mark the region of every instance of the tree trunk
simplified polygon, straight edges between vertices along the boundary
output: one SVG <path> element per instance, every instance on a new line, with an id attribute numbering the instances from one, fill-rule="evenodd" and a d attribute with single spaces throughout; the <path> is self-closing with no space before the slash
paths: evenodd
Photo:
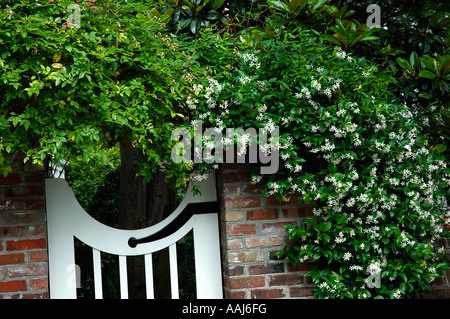
<path id="1" fill-rule="evenodd" d="M 158 170 L 150 184 L 147 187 L 147 219 L 151 226 L 159 222 L 171 214 L 176 208 L 178 206 L 176 189 L 170 188 L 165 179 L 164 173 Z M 164 299 L 170 298 L 170 284 L 169 261 L 168 248 L 153 254 L 155 274 L 154 278 L 155 292 L 155 298 Z"/>
<path id="2" fill-rule="evenodd" d="M 129 134 L 125 134 L 120 146 L 121 162 L 120 182 L 119 191 L 119 206 L 118 227 L 121 229 L 141 229 L 156 224 L 165 218 L 178 206 L 176 189 L 170 188 L 165 179 L 164 173 L 158 171 L 149 184 L 145 184 L 143 178 L 138 175 L 139 171 L 139 167 L 138 163 L 144 160 L 142 152 L 138 149 L 133 148 Z M 153 254 L 153 259 L 155 290 L 155 297 L 162 298 L 170 298 L 170 288 L 168 272 L 169 266 L 167 249 Z M 138 257 L 127 258 L 128 264 L 129 297 L 134 299 L 145 298 L 144 263 L 143 255 Z"/>
<path id="3" fill-rule="evenodd" d="M 139 170 L 138 163 L 144 159 L 141 151 L 132 147 L 131 140 L 129 134 L 126 133 L 120 145 L 121 165 L 119 191 L 119 204 L 118 227 L 122 229 L 126 229 L 130 230 L 143 228 L 147 226 L 147 220 L 146 209 L 147 205 L 146 196 L 146 186 L 143 177 L 138 176 Z"/>

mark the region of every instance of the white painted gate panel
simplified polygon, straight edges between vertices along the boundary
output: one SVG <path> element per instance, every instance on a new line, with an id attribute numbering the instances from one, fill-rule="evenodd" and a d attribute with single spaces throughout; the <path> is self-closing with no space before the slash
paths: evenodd
<path id="1" fill-rule="evenodd" d="M 203 204 L 217 202 L 214 173 L 209 173 L 209 179 L 194 183 L 200 187 L 201 195 L 193 196 L 191 183 L 188 188 L 185 197 L 178 207 L 169 217 L 157 224 L 147 228 L 136 230 L 123 230 L 110 227 L 97 221 L 85 212 L 76 199 L 68 183 L 63 179 L 46 179 L 46 194 L 48 237 L 49 263 L 50 298 L 57 299 L 76 299 L 76 272 L 74 242 L 74 236 L 93 249 L 93 257 L 95 298 L 102 298 L 101 281 L 101 252 L 107 253 L 119 256 L 119 267 L 122 273 L 120 277 L 121 293 L 121 298 L 127 298 L 126 256 L 144 255 L 146 266 L 146 276 L 147 298 L 153 298 L 153 276 L 151 267 L 152 253 L 168 247 L 170 251 L 172 298 L 178 298 L 178 286 L 176 252 L 176 242 L 185 236 L 189 231 L 193 231 L 196 284 L 197 298 L 219 299 L 223 297 L 220 258 L 218 211 L 195 213 L 195 209 Z M 169 228 L 173 222 L 185 218 L 190 218 L 180 227 L 165 237 L 146 242 L 145 238 L 156 236 Z M 130 238 L 137 238 L 137 246 L 129 244 Z M 190 216 L 185 212 L 193 210 L 194 214 Z"/>

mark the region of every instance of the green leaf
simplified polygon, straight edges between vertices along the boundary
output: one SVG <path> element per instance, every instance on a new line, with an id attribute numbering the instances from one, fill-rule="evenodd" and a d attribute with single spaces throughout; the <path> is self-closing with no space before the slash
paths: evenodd
<path id="1" fill-rule="evenodd" d="M 344 35 L 346 34 L 346 26 L 342 20 L 340 19 L 336 19 L 336 22 L 339 28 L 342 33 L 338 32 L 336 33 Z M 331 30 L 331 27 L 330 28 Z"/>
<path id="2" fill-rule="evenodd" d="M 215 20 L 220 19 L 221 15 L 221 14 L 214 10 L 211 10 L 207 12 L 206 17 L 209 20 Z"/>
<path id="3" fill-rule="evenodd" d="M 330 228 L 331 230 L 332 224 L 331 222 L 326 222 L 324 223 L 323 224 L 323 231 L 328 231 Z"/>
<path id="4" fill-rule="evenodd" d="M 427 56 L 422 56 L 420 60 L 422 66 L 423 66 L 432 71 L 436 71 L 435 69 L 434 62 L 435 64 L 435 59 L 431 57 Z"/>
<path id="5" fill-rule="evenodd" d="M 178 24 L 179 29 L 183 29 L 189 25 L 192 21 L 192 18 L 187 18 L 189 19 L 180 20 L 179 22 L 179 26 Z"/>
<path id="6" fill-rule="evenodd" d="M 201 23 L 200 19 L 195 18 L 194 20 L 193 18 L 190 24 L 190 29 L 193 34 L 196 34 L 200 28 L 201 24 Z"/>
<path id="7" fill-rule="evenodd" d="M 410 65 L 414 68 L 416 64 L 419 60 L 417 53 L 414 51 L 413 51 L 410 56 Z"/>
<path id="8" fill-rule="evenodd" d="M 327 0 L 316 0 L 315 3 L 312 8 L 314 10 L 316 10 L 320 8 L 326 3 L 329 1 Z M 314 1 L 313 2 L 314 4 Z"/>
<path id="9" fill-rule="evenodd" d="M 329 34 L 325 34 L 327 33 L 323 34 L 322 33 L 322 37 L 327 41 L 334 44 L 338 45 L 342 45 L 342 43 L 336 38 Z"/>
<path id="10" fill-rule="evenodd" d="M 357 40 L 361 41 L 369 41 L 378 40 L 379 38 L 379 37 L 371 35 L 361 35 L 357 37 L 354 41 L 354 43 L 359 42 L 355 40 L 359 39 Z"/>
<path id="11" fill-rule="evenodd" d="M 432 72 L 428 70 L 422 70 L 419 74 L 420 77 L 422 77 L 430 79 L 435 79 L 437 75 Z"/>
<path id="12" fill-rule="evenodd" d="M 447 148 L 445 144 L 436 144 L 438 145 L 434 145 L 432 148 L 433 151 L 438 151 L 436 152 L 440 153 L 446 150 Z"/>
<path id="13" fill-rule="evenodd" d="M 218 8 L 226 1 L 224 0 L 218 0 L 214 1 L 214 2 L 211 7 L 212 7 L 212 9 L 216 10 Z"/>
<path id="14" fill-rule="evenodd" d="M 411 64 L 405 59 L 400 57 L 399 56 L 396 60 L 399 65 L 405 70 L 412 70 Z"/>
<path id="15" fill-rule="evenodd" d="M 418 95 L 419 97 L 420 98 L 428 99 L 430 98 L 428 92 L 422 92 Z"/>
<path id="16" fill-rule="evenodd" d="M 269 0 L 268 3 L 270 5 L 272 5 L 278 9 L 287 13 L 292 13 L 292 11 L 291 9 L 285 2 L 277 0 Z"/>

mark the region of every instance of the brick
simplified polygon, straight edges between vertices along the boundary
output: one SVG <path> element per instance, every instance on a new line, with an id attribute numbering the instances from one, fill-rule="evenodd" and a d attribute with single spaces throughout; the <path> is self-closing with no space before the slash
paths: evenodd
<path id="1" fill-rule="evenodd" d="M 25 182 L 28 183 L 42 183 L 45 181 L 45 177 L 43 173 L 34 173 L 32 174 L 27 174 L 25 177 Z"/>
<path id="2" fill-rule="evenodd" d="M 47 250 L 33 250 L 35 251 L 30 251 L 28 252 L 29 256 L 29 262 L 32 263 L 40 262 L 44 262 L 48 261 Z"/>
<path id="3" fill-rule="evenodd" d="M 24 206 L 22 201 L 14 200 L 3 200 L 5 201 L 0 201 L 0 211 L 14 211 L 21 210 L 25 207 L 22 206 Z"/>
<path id="4" fill-rule="evenodd" d="M 269 299 L 282 298 L 283 296 L 283 290 L 281 289 L 256 289 L 251 291 L 251 298 L 254 299 Z"/>
<path id="5" fill-rule="evenodd" d="M 35 196 L 43 196 L 44 194 L 44 187 L 42 186 L 21 186 L 17 187 L 7 188 L 5 191 L 5 197 L 8 198 L 14 197 Z"/>
<path id="6" fill-rule="evenodd" d="M 4 213 L 3 216 L 5 223 L 10 225 L 23 224 L 44 223 L 46 217 L 46 213 L 42 211 L 32 211 L 30 212 L 12 212 Z"/>
<path id="7" fill-rule="evenodd" d="M 260 246 L 260 238 L 256 237 L 251 237 L 253 238 L 246 238 L 245 240 L 245 244 L 247 248 L 252 248 Z"/>
<path id="8" fill-rule="evenodd" d="M 43 279 L 38 279 L 30 280 L 30 287 L 34 290 L 44 290 L 48 289 L 48 279 L 46 278 L 41 278 Z"/>
<path id="9" fill-rule="evenodd" d="M 249 220 L 263 220 L 276 219 L 279 217 L 278 210 L 272 209 L 261 209 L 257 210 L 251 210 L 246 212 L 246 219 Z"/>
<path id="10" fill-rule="evenodd" d="M 312 269 L 312 263 L 308 262 L 301 262 L 299 263 L 294 267 L 291 262 L 288 262 L 286 265 L 286 271 L 289 272 L 308 271 Z"/>
<path id="11" fill-rule="evenodd" d="M 291 287 L 290 290 L 290 297 L 310 297 L 314 296 L 314 288 L 310 287 Z"/>
<path id="12" fill-rule="evenodd" d="M 244 267 L 242 266 L 234 266 L 236 267 L 231 267 L 229 271 L 229 276 L 239 276 L 244 274 Z"/>
<path id="13" fill-rule="evenodd" d="M 254 185 L 250 184 L 245 186 L 245 193 L 248 194 L 254 195 L 255 194 L 261 195 L 265 189 L 267 187 L 264 185 L 256 184 Z"/>
<path id="14" fill-rule="evenodd" d="M 225 214 L 225 220 L 228 221 L 238 221 L 243 219 L 243 212 L 235 211 L 227 211 Z"/>
<path id="15" fill-rule="evenodd" d="M 4 279 L 6 276 L 6 270 L 4 269 L 0 269 L 0 280 L 4 280 Z"/>
<path id="16" fill-rule="evenodd" d="M 282 209 L 283 215 L 283 217 L 290 218 L 310 217 L 313 216 L 312 209 L 313 208 L 307 207 L 298 207 L 296 208 L 288 208 Z"/>
<path id="17" fill-rule="evenodd" d="M 32 226 L 28 226 L 28 235 L 31 236 L 46 236 L 47 234 L 47 232 L 46 225 L 30 225 Z"/>
<path id="18" fill-rule="evenodd" d="M 246 292 L 244 291 L 230 291 L 232 292 L 228 292 L 228 298 L 231 299 L 246 299 Z"/>
<path id="19" fill-rule="evenodd" d="M 270 276 L 269 282 L 269 286 L 285 286 L 301 284 L 303 283 L 303 275 L 297 274 L 281 274 L 283 275 L 278 275 Z"/>
<path id="20" fill-rule="evenodd" d="M 7 241 L 6 244 L 6 249 L 9 251 L 23 250 L 40 249 L 46 248 L 46 239 L 44 238 L 41 238 L 37 239 L 28 239 L 13 241 Z"/>
<path id="21" fill-rule="evenodd" d="M 27 200 L 26 203 L 26 209 L 31 210 L 41 210 L 45 209 L 45 201 L 43 200 Z"/>
<path id="22" fill-rule="evenodd" d="M 235 250 L 243 248 L 243 244 L 241 239 L 231 239 L 227 240 L 227 249 L 230 250 Z"/>
<path id="23" fill-rule="evenodd" d="M 233 199 L 227 198 L 224 201 L 225 207 L 226 209 L 247 208 L 251 208 L 261 206 L 261 202 L 259 197 L 238 197 Z"/>
<path id="24" fill-rule="evenodd" d="M 10 254 L 1 254 L 0 257 L 0 265 L 16 264 L 20 264 L 25 262 L 25 257 L 24 253 L 12 253 Z"/>
<path id="25" fill-rule="evenodd" d="M 35 276 L 46 275 L 47 273 L 47 266 L 44 264 L 40 265 L 25 265 L 13 267 L 8 268 L 8 273 L 10 278 L 14 278 L 26 276 Z"/>
<path id="26" fill-rule="evenodd" d="M 5 292 L 9 292 L 26 291 L 27 289 L 27 285 L 25 280 L 16 280 L 14 281 L 0 282 L 0 293 Z"/>
<path id="27" fill-rule="evenodd" d="M 263 276 L 258 276 L 254 277 L 250 277 L 234 278 L 230 278 L 230 287 L 233 289 L 239 289 L 248 288 L 261 287 L 265 286 L 265 277 Z"/>
<path id="28" fill-rule="evenodd" d="M 9 299 L 31 300 L 44 299 L 49 299 L 48 294 L 48 292 L 40 292 L 36 293 L 24 292 L 25 293 L 19 292 L 21 293 L 12 294 L 8 294 Z"/>
<path id="29" fill-rule="evenodd" d="M 21 183 L 22 182 L 22 178 L 20 174 L 15 174 L 11 173 L 4 177 L 3 178 L 3 174 L 0 178 L 0 185 L 16 185 Z"/>
<path id="30" fill-rule="evenodd" d="M 261 246 L 265 247 L 278 246 L 283 244 L 283 236 L 273 236 L 269 237 L 263 237 L 261 240 Z"/>
<path id="31" fill-rule="evenodd" d="M 229 234 L 235 235 L 242 234 L 255 234 L 256 232 L 256 228 L 255 224 L 231 224 L 226 226 L 226 233 Z"/>
<path id="32" fill-rule="evenodd" d="M 14 227 L 0 227 L 0 238 L 15 237 L 21 237 L 25 236 L 25 227 L 21 226 L 18 226 Z"/>
<path id="33" fill-rule="evenodd" d="M 226 197 L 232 196 L 236 196 L 240 195 L 241 191 L 241 186 L 239 186 L 225 185 L 223 188 L 223 196 Z"/>
<path id="34" fill-rule="evenodd" d="M 283 244 L 283 237 L 281 236 L 274 236 L 270 237 L 255 237 L 247 238 L 245 239 L 245 243 L 247 248 L 261 247 L 265 247 L 278 246 Z"/>
<path id="35" fill-rule="evenodd" d="M 283 263 L 278 263 L 274 264 L 270 264 L 266 266 L 262 265 L 253 265 L 249 266 L 249 274 L 252 275 L 268 274 L 275 273 L 284 273 L 284 271 L 285 267 Z"/>
<path id="36" fill-rule="evenodd" d="M 298 223 L 291 221 L 289 221 L 284 222 L 279 222 L 269 223 L 265 223 L 261 225 L 261 231 L 265 233 L 278 232 L 286 232 L 286 228 L 285 225 L 287 224 L 291 224 L 295 225 Z"/>
<path id="37" fill-rule="evenodd" d="M 49 299 L 48 294 L 48 292 L 32 293 L 30 293 L 26 292 L 28 293 L 24 293 L 16 294 L 11 296 L 11 299 L 21 299 L 30 300 L 45 299 Z"/>
<path id="38" fill-rule="evenodd" d="M 263 259 L 262 253 L 259 251 L 243 251 L 241 252 L 229 252 L 228 255 L 228 261 L 233 263 L 250 262 L 255 262 L 262 261 Z"/>
<path id="39" fill-rule="evenodd" d="M 299 198 L 298 195 L 289 195 L 287 196 L 287 200 L 283 200 L 280 204 L 280 201 L 273 195 L 271 195 L 266 198 L 266 202 L 268 206 L 273 206 L 292 205 L 296 204 L 299 202 Z"/>
<path id="40" fill-rule="evenodd" d="M 420 297 L 422 299 L 449 299 L 450 297 L 450 288 L 447 287 L 442 289 L 443 288 L 438 288 L 432 287 L 431 291 L 428 291 L 421 294 Z"/>

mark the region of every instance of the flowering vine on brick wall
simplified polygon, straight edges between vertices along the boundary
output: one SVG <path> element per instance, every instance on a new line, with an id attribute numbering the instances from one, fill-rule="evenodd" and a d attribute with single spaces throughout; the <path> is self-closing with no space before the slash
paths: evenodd
<path id="1" fill-rule="evenodd" d="M 427 123 L 426 118 L 413 114 L 395 90 L 395 82 L 387 70 L 383 70 L 363 58 L 357 58 L 339 48 L 326 47 L 313 32 L 304 29 L 290 34 L 280 30 L 273 38 L 255 36 L 241 39 L 243 43 L 230 45 L 225 39 L 212 35 L 204 44 L 205 55 L 211 50 L 220 48 L 222 54 L 216 57 L 215 73 L 207 73 L 203 84 L 196 83 L 184 105 L 189 112 L 189 121 L 184 124 L 194 132 L 193 122 L 198 121 L 221 132 L 225 127 L 260 128 L 270 131 L 277 127 L 279 135 L 276 145 L 280 155 L 280 169 L 268 178 L 265 195 L 274 194 L 281 202 L 293 194 L 312 203 L 314 215 L 298 226 L 287 225 L 289 236 L 295 243 L 286 247 L 278 256 L 287 258 L 295 264 L 299 262 L 312 262 L 314 269 L 308 274 L 317 285 L 315 295 L 321 298 L 400 298 L 409 297 L 426 289 L 435 278 L 442 277 L 447 265 L 443 258 L 443 247 L 436 247 L 436 241 L 444 232 L 444 211 L 439 199 L 444 188 L 449 186 L 449 179 L 442 174 L 448 170 L 446 161 L 429 144 L 429 140 L 420 128 Z M 203 143 L 214 141 L 227 148 L 230 142 L 224 138 L 218 141 L 212 136 Z M 263 179 L 256 168 L 252 178 L 252 183 L 261 183 Z M 380 277 L 376 286 L 367 282 L 370 275 Z M 200 170 L 216 165 L 201 163 Z"/>

